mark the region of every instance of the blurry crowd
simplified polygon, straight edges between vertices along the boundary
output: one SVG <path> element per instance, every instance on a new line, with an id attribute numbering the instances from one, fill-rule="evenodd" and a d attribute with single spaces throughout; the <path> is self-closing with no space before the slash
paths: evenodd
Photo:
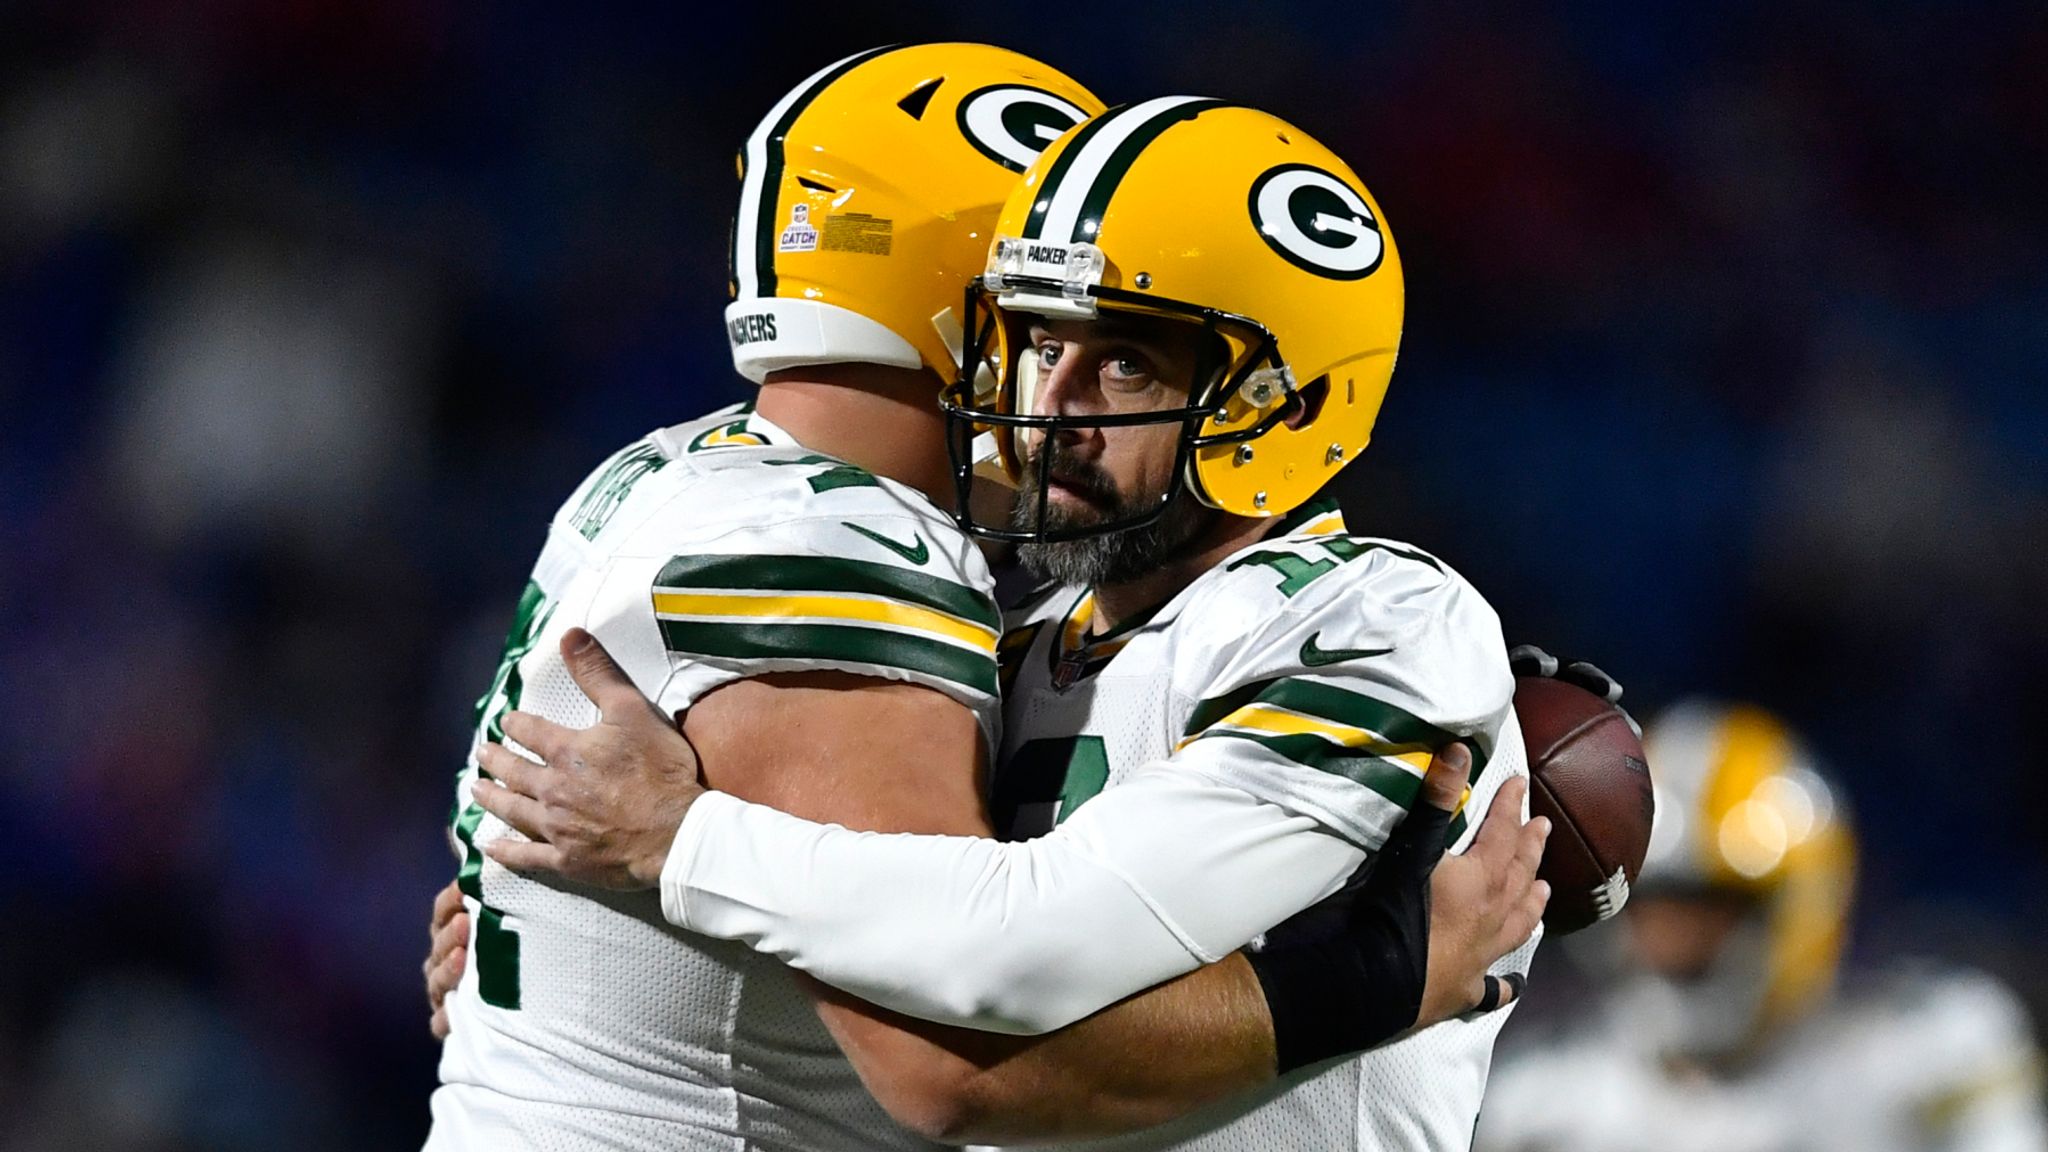
<path id="1" fill-rule="evenodd" d="M 817 9 L 234 0 L 18 1 L 0 7 L 0 981 L 0 1149 L 402 1148 L 423 1134 L 435 1059 L 419 979 L 429 898 L 454 869 L 442 834 L 469 721 L 549 513 L 594 461 L 641 432 L 743 397 L 719 325 L 735 145 L 778 93 L 850 50 L 899 40 L 985 39 L 1044 56 L 1114 102 L 1182 89 L 1252 103 L 1297 121 L 1348 157 L 1386 209 L 1411 285 L 1404 353 L 1371 451 L 1346 477 L 1353 526 L 1417 541 L 1459 566 L 1498 606 L 1511 635 L 1608 666 L 1644 710 L 1699 691 L 1763 701 L 1804 733 L 1855 806 L 1864 846 L 1850 964 L 1911 952 L 1966 958 L 2048 1009 L 2039 942 L 2048 937 L 2048 749 L 2030 723 L 2048 690 L 2048 225 L 2048 13 L 2037 5 L 1814 2 L 1648 6 L 1281 2 L 1110 5 L 1050 23 L 986 6 L 919 2 Z"/>

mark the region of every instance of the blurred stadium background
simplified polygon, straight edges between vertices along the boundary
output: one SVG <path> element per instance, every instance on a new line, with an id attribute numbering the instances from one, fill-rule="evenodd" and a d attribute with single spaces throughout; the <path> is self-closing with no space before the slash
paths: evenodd
<path id="1" fill-rule="evenodd" d="M 1348 489 L 1354 524 L 1429 545 L 1475 579 L 1519 638 L 1594 658 L 1621 675 L 1639 712 L 1700 689 L 1764 701 L 1810 735 L 1848 785 L 1866 838 L 1858 959 L 1917 952 L 1970 959 L 2048 1006 L 2048 752 L 2036 729 L 2048 686 L 2048 252 L 2048 8 L 1821 0 L 1678 5 L 1282 2 L 1012 7 L 955 3 L 477 6 L 445 0 L 108 2 L 0 4 L 0 908 L 0 1149 L 405 1148 L 422 1136 L 435 1059 L 419 982 L 429 895 L 452 874 L 441 830 L 470 714 L 551 508 L 596 459 L 644 430 L 742 397 L 719 328 L 734 146 L 779 93 L 818 65 L 865 45 L 982 38 L 1044 56 L 1115 102 L 1185 89 L 1269 107 L 1337 146 L 1377 193 L 1402 244 L 1412 290 L 1406 344 L 1379 435 Z"/>

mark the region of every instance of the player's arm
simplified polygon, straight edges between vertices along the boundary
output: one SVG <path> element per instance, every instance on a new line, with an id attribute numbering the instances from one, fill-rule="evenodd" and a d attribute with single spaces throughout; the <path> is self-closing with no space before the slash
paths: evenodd
<path id="1" fill-rule="evenodd" d="M 1267 928 L 1332 893 L 1363 862 L 1364 852 L 1298 818 L 1228 787 L 1154 768 L 1100 795 L 1049 835 L 1020 845 L 967 836 L 877 836 L 821 824 L 715 791 L 695 799 L 677 834 L 662 875 L 664 913 L 679 926 L 748 944 L 866 999 L 928 1019 L 1019 1033 L 1051 1032 L 1144 988 L 1224 958 Z"/>
<path id="2" fill-rule="evenodd" d="M 962 836 L 877 836 L 813 822 L 720 792 L 695 797 L 660 867 L 665 915 L 681 927 L 747 943 L 866 1000 L 928 1020 L 1015 1033 L 1050 1032 L 1150 986 L 1223 958 L 1268 928 L 1333 892 L 1378 848 L 1414 796 L 1428 748 L 1456 739 L 1480 749 L 1507 720 L 1510 686 L 1495 618 L 1463 584 L 1427 560 L 1390 576 L 1362 566 L 1365 582 L 1327 581 L 1268 615 L 1260 632 L 1240 638 L 1207 678 L 1188 746 L 1091 801 L 1050 835 L 1020 845 Z M 1305 637 L 1319 637 L 1321 649 L 1354 648 L 1384 658 L 1304 671 Z M 1289 717 L 1309 725 L 1312 734 L 1262 731 Z M 1430 700 L 1445 702 L 1433 721 L 1403 709 Z M 1272 577 L 1256 568 L 1241 578 L 1270 593 Z"/>
<path id="3" fill-rule="evenodd" d="M 952 1028 L 900 1015 L 812 981 L 819 1014 L 878 1100 L 900 1124 L 937 1139 L 1099 1134 L 1146 1126 L 1275 1075 L 1273 1035 L 1259 983 L 1239 957 L 1133 997 L 1058 1037 L 1023 1037 Z M 805 673 L 744 679 L 712 692 L 686 714 L 683 730 L 700 759 L 706 781 L 747 800 L 850 829 L 986 836 L 990 831 L 977 787 L 979 734 L 968 710 L 936 691 L 839 673 Z M 617 747 L 658 748 L 665 721 L 594 646 L 563 653 L 573 674 L 599 704 L 606 719 L 585 733 L 582 758 L 514 718 L 510 731 L 560 764 L 612 755 Z M 524 783 L 525 761 L 496 750 L 492 770 L 514 786 Z M 506 845 L 510 862 L 550 844 Z M 643 772 L 673 771 L 647 756 Z"/>
<path id="4" fill-rule="evenodd" d="M 914 1016 L 1000 1031 L 1043 1032 L 1067 1025 L 1133 992 L 1221 958 L 1340 886 L 1385 839 L 1412 800 L 1431 748 L 1459 740 L 1482 762 L 1506 739 L 1512 754 L 1478 779 L 1478 805 L 1521 765 L 1508 702 L 1512 688 L 1495 617 L 1470 589 L 1430 560 L 1399 554 L 1300 587 L 1210 664 L 1183 747 L 1088 802 L 1047 836 L 1019 845 L 956 837 L 861 837 L 712 793 L 693 805 L 667 858 L 662 879 L 665 913 L 674 923 L 769 952 L 835 986 Z M 1270 592 L 1278 578 L 1258 567 L 1240 577 Z"/>
<path id="5" fill-rule="evenodd" d="M 972 564 L 926 547 L 915 522 L 867 520 L 857 509 L 862 487 L 832 487 L 806 497 L 802 521 L 749 529 L 694 547 L 652 569 L 623 569 L 610 579 L 622 589 L 590 623 L 651 684 L 650 665 L 667 658 L 674 673 L 649 702 L 588 632 L 571 630 L 562 655 L 604 717 L 573 755 L 560 754 L 519 714 L 507 718 L 511 742 L 547 753 L 557 770 L 547 775 L 502 744 L 481 750 L 490 778 L 477 781 L 477 800 L 535 839 L 504 838 L 487 849 L 501 865 L 527 868 L 575 843 L 613 853 L 609 866 L 570 878 L 617 887 L 652 882 L 688 802 L 696 769 L 649 753 L 659 736 L 677 740 L 668 712 L 689 705 L 685 727 L 711 783 L 733 795 L 847 829 L 987 836 L 981 800 L 983 735 L 968 702 L 987 703 L 995 684 L 993 607 L 975 593 Z M 1159 993 L 1149 1013 L 1127 1015 L 1132 1027 L 1172 1021 L 1176 1042 L 1200 1037 L 1237 1076 L 1272 1075 L 1272 1045 L 1256 983 L 1240 965 Z M 900 1056 L 888 1068 L 898 1107 L 923 1107 L 906 1118 L 935 1130 L 953 1128 L 966 1082 L 957 1063 Z M 896 1023 L 879 1007 L 842 997 L 820 1011 L 850 1049 L 888 1051 Z M 1236 1083 L 1186 1069 L 1156 1093 L 1194 1104 Z M 1136 1032 L 1119 1042 L 1135 1053 L 1159 1050 Z M 594 663 L 609 670 L 604 686 L 585 674 Z M 606 759 L 620 772 L 587 771 Z M 931 1044 L 914 1050 L 919 1056 L 943 1053 Z"/>
<path id="6" fill-rule="evenodd" d="M 1347 889 L 1334 911 L 1341 940 L 1308 933 L 1289 948 L 1269 946 L 1255 961 L 1240 953 L 1150 990 L 1047 1036 L 1019 1037 L 952 1028 L 899 1016 L 894 1027 L 855 1033 L 833 1029 L 871 1091 L 897 1119 L 940 1141 L 988 1143 L 1085 1139 L 1154 1126 L 1293 1070 L 1468 1011 L 1488 965 L 1522 942 L 1541 913 L 1542 893 L 1531 891 L 1542 839 L 1512 827 L 1519 797 L 1507 788 L 1497 800 L 1504 818 L 1484 829 L 1472 852 L 1435 868 L 1468 765 L 1457 747 L 1432 769 L 1415 816 L 1396 831 L 1367 882 Z M 1422 988 L 1421 955 L 1403 955 L 1394 941 L 1426 939 L 1427 986 Z M 1355 947 L 1375 956 L 1373 965 L 1345 964 Z M 850 1002 L 846 993 L 819 986 L 828 1003 Z"/>
<path id="7" fill-rule="evenodd" d="M 1298 1064 L 1363 1045 L 1323 1029 L 1325 1048 L 1307 1048 L 1277 1036 L 1268 1002 L 1270 976 L 1235 955 L 1122 1002 L 1051 1037 L 1023 1037 L 952 1028 L 899 1015 L 819 985 L 820 1013 L 873 1092 L 898 1121 L 935 1138 L 990 1140 L 1076 1138 L 1146 1127 L 1260 1082 Z M 969 792 L 896 788 L 886 779 L 871 793 L 841 804 L 813 767 L 820 752 L 849 757 L 860 752 L 835 734 L 848 729 L 880 732 L 882 772 L 899 762 L 889 747 L 901 732 L 944 719 L 943 708 L 926 710 L 913 688 L 772 676 L 723 688 L 689 715 L 687 731 L 701 744 L 705 772 L 717 782 L 816 817 L 844 814 L 870 828 L 967 829 L 982 822 L 979 803 Z M 1495 882 L 1518 849 L 1524 885 L 1532 879 L 1540 840 L 1519 845 L 1508 835 L 1485 865 L 1473 853 L 1467 888 L 1439 899 L 1440 910 L 1469 916 L 1446 931 L 1435 930 L 1419 898 L 1433 854 L 1405 881 L 1393 870 L 1373 877 L 1416 895 L 1400 934 L 1428 940 L 1430 988 L 1413 988 L 1425 1023 L 1471 1007 L 1484 966 L 1523 938 L 1541 906 Z M 656 747 L 674 734 L 596 647 L 564 652 L 569 667 L 606 716 L 599 728 L 574 735 L 575 747 L 554 744 L 557 735 L 512 720 L 514 731 L 557 763 L 604 759 L 612 746 Z M 1440 844 L 1467 767 L 1456 752 L 1437 775 L 1434 803 L 1443 822 L 1414 831 L 1418 843 Z M 1412 1023 L 1418 1007 L 1388 980 L 1375 989 Z M 503 767 L 515 780 L 524 769 L 508 761 Z M 1336 1016 L 1334 996 L 1318 1016 Z"/>
<path id="8" fill-rule="evenodd" d="M 882 1010 L 826 985 L 814 984 L 822 1017 L 876 1099 L 897 1121 L 929 1138 L 949 1143 L 996 1143 L 1088 1139 L 1150 1127 L 1274 1078 L 1279 1071 L 1270 1018 L 1257 980 L 1243 956 L 1233 956 L 1137 995 L 1054 1034 L 1026 1037 L 945 1026 Z"/>

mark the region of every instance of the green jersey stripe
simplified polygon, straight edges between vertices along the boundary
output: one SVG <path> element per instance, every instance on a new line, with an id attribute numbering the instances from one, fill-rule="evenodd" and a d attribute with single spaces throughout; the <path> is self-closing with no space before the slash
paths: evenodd
<path id="1" fill-rule="evenodd" d="M 1194 709 L 1182 735 L 1194 736 L 1249 703 L 1270 704 L 1338 724 L 1373 731 L 1401 751 L 1437 749 L 1455 740 L 1466 745 L 1474 758 L 1470 776 L 1476 779 L 1489 758 L 1475 738 L 1457 736 L 1398 707 L 1372 697 L 1324 683 L 1292 678 L 1281 678 L 1247 685 L 1225 695 L 1201 700 Z M 1327 745 L 1320 737 L 1309 737 Z"/>
<path id="2" fill-rule="evenodd" d="M 925 674 L 993 697 L 998 689 L 997 663 L 993 657 L 928 638 L 850 625 L 759 623 L 732 624 L 661 619 L 660 627 L 667 649 L 680 654 L 745 659 L 789 659 L 872 665 Z"/>
<path id="3" fill-rule="evenodd" d="M 1226 716 L 1254 701 L 1260 693 L 1276 681 L 1267 680 L 1249 683 L 1221 696 L 1206 698 L 1198 702 L 1192 711 L 1182 733 L 1183 738 L 1192 736 L 1208 728 Z"/>
<path id="4" fill-rule="evenodd" d="M 926 607 L 999 631 L 1001 617 L 992 599 L 973 588 L 932 575 L 877 562 L 831 557 L 747 554 L 677 555 L 663 567 L 655 582 L 657 590 L 744 590 L 868 594 L 900 600 Z"/>
<path id="5" fill-rule="evenodd" d="M 1364 786 L 1385 799 L 1405 809 L 1412 805 L 1419 792 L 1421 777 L 1400 763 L 1339 746 L 1315 735 L 1276 735 L 1239 731 L 1211 731 L 1203 739 L 1238 739 L 1256 744 L 1277 755 L 1301 765 L 1336 775 Z"/>
<path id="6" fill-rule="evenodd" d="M 1454 735 L 1398 707 L 1364 694 L 1324 683 L 1296 678 L 1284 678 L 1274 682 L 1260 694 L 1256 700 L 1340 724 L 1371 730 L 1392 743 L 1428 747 L 1442 746 L 1454 739 Z"/>

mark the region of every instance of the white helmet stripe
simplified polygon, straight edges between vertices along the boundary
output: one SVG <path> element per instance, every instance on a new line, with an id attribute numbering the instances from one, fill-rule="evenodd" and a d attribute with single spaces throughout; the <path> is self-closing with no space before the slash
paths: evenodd
<path id="1" fill-rule="evenodd" d="M 857 53 L 820 69 L 781 98 L 761 120 L 744 145 L 745 164 L 740 199 L 732 232 L 731 266 L 737 288 L 736 299 L 752 299 L 762 294 L 758 266 L 763 196 L 774 197 L 777 189 L 769 186 L 768 176 L 775 175 L 778 186 L 782 168 L 776 138 L 788 130 L 788 120 L 839 74 L 866 58 L 891 50 L 885 47 Z"/>
<path id="2" fill-rule="evenodd" d="M 1209 102 L 1205 97 L 1171 96 L 1151 99 L 1115 113 L 1082 143 L 1080 152 L 1066 168 L 1056 188 L 1051 189 L 1051 202 L 1036 235 L 1057 244 L 1094 239 L 1090 236 L 1074 235 L 1084 203 L 1103 170 L 1124 143 L 1154 121 L 1192 103 Z"/>

